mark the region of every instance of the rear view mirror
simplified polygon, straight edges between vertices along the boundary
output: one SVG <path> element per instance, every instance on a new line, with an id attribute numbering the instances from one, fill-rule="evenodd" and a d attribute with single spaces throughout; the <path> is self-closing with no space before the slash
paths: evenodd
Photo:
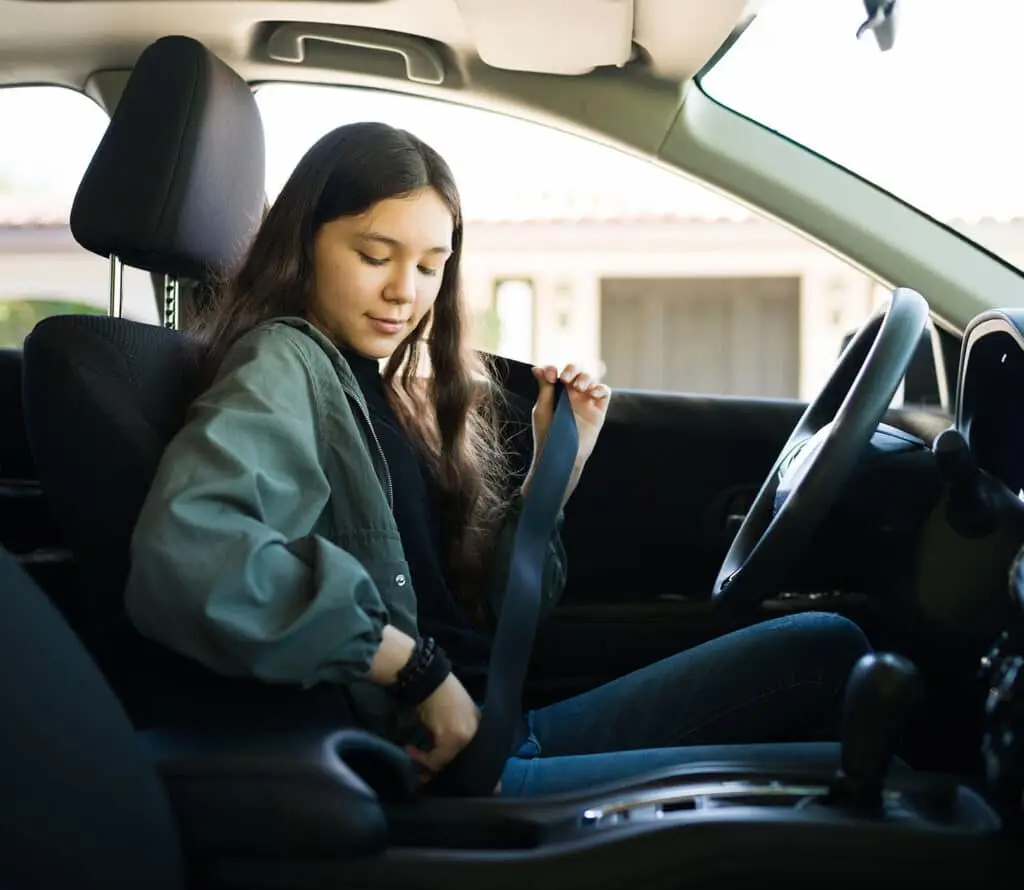
<path id="1" fill-rule="evenodd" d="M 895 43 L 897 16 L 897 0 L 864 0 L 864 4 L 867 14 L 867 19 L 857 30 L 856 36 L 859 40 L 868 31 L 872 32 L 882 53 L 891 49 Z"/>

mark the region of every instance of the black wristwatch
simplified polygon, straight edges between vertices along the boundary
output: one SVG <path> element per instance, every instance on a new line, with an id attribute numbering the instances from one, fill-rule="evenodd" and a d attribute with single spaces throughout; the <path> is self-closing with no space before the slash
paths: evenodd
<path id="1" fill-rule="evenodd" d="M 417 706 L 427 699 L 444 681 L 451 672 L 451 662 L 441 648 L 432 637 L 419 638 L 407 664 L 398 672 L 396 682 L 387 688 L 389 692 L 397 701 L 410 706 Z"/>

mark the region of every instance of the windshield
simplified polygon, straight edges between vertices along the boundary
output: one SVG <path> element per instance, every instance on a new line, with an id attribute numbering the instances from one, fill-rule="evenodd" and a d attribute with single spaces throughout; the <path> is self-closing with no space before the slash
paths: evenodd
<path id="1" fill-rule="evenodd" d="M 1024 76 L 1024 2 L 1013 0 L 900 0 L 895 46 L 882 53 L 872 35 L 854 36 L 865 17 L 863 0 L 768 0 L 743 34 L 700 81 L 705 91 L 719 102 L 830 159 L 966 235 L 1013 264 L 1024 267 Z"/>

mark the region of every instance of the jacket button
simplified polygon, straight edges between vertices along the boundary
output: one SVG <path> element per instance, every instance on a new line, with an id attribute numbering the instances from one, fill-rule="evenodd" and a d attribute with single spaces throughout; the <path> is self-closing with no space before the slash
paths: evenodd
<path id="1" fill-rule="evenodd" d="M 397 574 L 394 579 L 397 586 L 401 587 L 405 586 L 407 580 L 405 574 Z"/>

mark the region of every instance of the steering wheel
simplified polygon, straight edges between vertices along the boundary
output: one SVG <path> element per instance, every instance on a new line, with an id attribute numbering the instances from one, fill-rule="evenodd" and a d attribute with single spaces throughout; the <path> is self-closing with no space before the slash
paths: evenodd
<path id="1" fill-rule="evenodd" d="M 905 288 L 895 289 L 887 306 L 870 318 L 844 350 L 828 381 L 800 418 L 776 460 L 730 546 L 711 592 L 714 606 L 740 612 L 756 606 L 776 593 L 779 585 L 837 499 L 889 407 L 920 342 L 929 314 L 927 302 L 918 292 Z"/>

